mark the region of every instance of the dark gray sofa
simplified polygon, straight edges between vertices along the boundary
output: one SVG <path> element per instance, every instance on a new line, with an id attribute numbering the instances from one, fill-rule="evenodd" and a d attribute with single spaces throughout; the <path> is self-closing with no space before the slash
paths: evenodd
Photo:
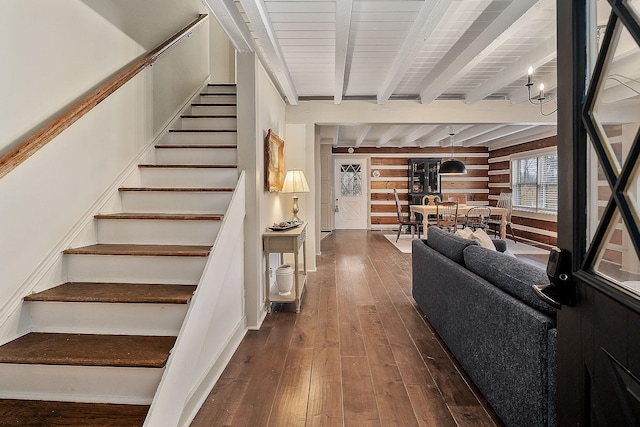
<path id="1" fill-rule="evenodd" d="M 557 336 L 555 309 L 536 297 L 531 285 L 549 283 L 545 271 L 504 254 L 483 248 L 476 243 L 443 231 L 430 226 L 426 240 L 415 239 L 412 244 L 412 291 L 414 299 L 430 323 L 506 426 L 556 426 L 556 354 Z"/>

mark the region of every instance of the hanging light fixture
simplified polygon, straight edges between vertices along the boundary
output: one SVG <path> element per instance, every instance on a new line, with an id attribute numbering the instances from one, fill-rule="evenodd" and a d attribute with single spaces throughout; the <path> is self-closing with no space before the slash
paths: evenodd
<path id="1" fill-rule="evenodd" d="M 449 133 L 451 145 L 451 158 L 440 165 L 439 174 L 467 174 L 467 169 L 463 162 L 455 159 L 454 156 L 454 134 L 452 126 Z"/>
<path id="2" fill-rule="evenodd" d="M 557 107 L 552 111 L 545 113 L 543 110 L 543 105 L 553 100 L 546 100 L 544 90 L 544 84 L 540 82 L 539 89 L 539 94 L 537 98 L 532 98 L 531 93 L 531 88 L 534 84 L 532 80 L 533 67 L 529 66 L 527 73 L 527 82 L 525 85 L 528 90 L 528 99 L 531 104 L 536 104 L 535 99 L 539 105 L 540 110 L 540 114 L 544 116 L 548 116 L 557 112 Z"/>

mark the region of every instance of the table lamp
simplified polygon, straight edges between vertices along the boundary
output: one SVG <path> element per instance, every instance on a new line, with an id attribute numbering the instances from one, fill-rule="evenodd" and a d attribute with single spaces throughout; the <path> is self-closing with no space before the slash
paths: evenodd
<path id="1" fill-rule="evenodd" d="M 297 215 L 299 211 L 298 200 L 296 193 L 308 193 L 310 190 L 303 171 L 294 169 L 286 172 L 286 173 L 281 193 L 293 193 L 293 209 L 292 207 L 293 217 L 291 221 L 298 223 L 304 223 Z"/>

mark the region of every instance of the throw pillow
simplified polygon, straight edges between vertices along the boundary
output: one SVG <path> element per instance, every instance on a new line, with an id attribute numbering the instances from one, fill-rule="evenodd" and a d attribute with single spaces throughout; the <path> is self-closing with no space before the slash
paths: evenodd
<path id="1" fill-rule="evenodd" d="M 496 248 L 492 240 L 483 229 L 478 229 L 471 234 L 471 240 L 477 241 L 482 247 L 495 251 Z"/>
<path id="2" fill-rule="evenodd" d="M 470 228 L 464 228 L 456 231 L 455 234 L 466 239 L 471 239 L 473 232 Z"/>

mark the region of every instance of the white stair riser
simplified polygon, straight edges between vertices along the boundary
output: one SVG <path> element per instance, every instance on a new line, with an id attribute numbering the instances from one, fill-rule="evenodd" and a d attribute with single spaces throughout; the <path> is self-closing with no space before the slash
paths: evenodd
<path id="1" fill-rule="evenodd" d="M 201 94 L 197 99 L 196 97 L 195 103 L 214 104 L 236 104 L 237 98 L 235 94 L 228 94 L 220 95 L 216 93 L 209 94 Z"/>
<path id="2" fill-rule="evenodd" d="M 228 114 L 237 114 L 237 107 L 234 105 L 221 105 L 217 106 L 213 105 L 203 105 L 191 104 L 190 115 L 205 115 Z"/>
<path id="3" fill-rule="evenodd" d="M 192 148 L 188 149 L 176 148 L 155 149 L 157 164 L 192 164 L 196 165 L 203 164 L 210 164 L 233 165 L 237 165 L 237 149 L 233 148 Z"/>
<path id="4" fill-rule="evenodd" d="M 100 303 L 78 302 L 35 302 L 27 302 L 30 309 L 32 332 L 131 335 L 177 336 L 185 317 L 188 308 L 188 304 L 152 304 L 130 303 Z"/>
<path id="5" fill-rule="evenodd" d="M 207 257 L 165 256 L 100 255 L 68 254 L 64 257 L 67 273 L 67 281 L 74 282 L 106 282 L 129 283 L 155 283 L 195 285 L 199 282 Z"/>
<path id="6" fill-rule="evenodd" d="M 124 212 L 139 213 L 224 213 L 229 205 L 232 195 L 230 192 L 217 192 L 203 193 L 197 192 L 127 191 L 121 192 L 123 209 Z"/>
<path id="7" fill-rule="evenodd" d="M 195 129 L 218 130 L 237 130 L 237 121 L 235 117 L 210 117 L 192 118 L 181 118 L 181 129 Z"/>
<path id="8" fill-rule="evenodd" d="M 0 364 L 0 398 L 86 402 L 136 404 L 150 404 L 163 373 L 163 368 L 103 367 L 83 366 L 16 364 Z"/>
<path id="9" fill-rule="evenodd" d="M 236 94 L 236 85 L 221 85 L 211 84 L 213 85 L 208 85 L 204 88 L 203 92 L 212 93 L 223 93 Z"/>
<path id="10" fill-rule="evenodd" d="M 171 131 L 168 144 L 180 144 L 195 145 L 199 144 L 214 145 L 235 145 L 237 142 L 237 133 L 232 131 L 226 132 L 199 132 L 196 131 L 192 132 L 172 132 Z"/>
<path id="11" fill-rule="evenodd" d="M 220 228 L 221 220 L 179 220 L 135 219 L 98 219 L 97 226 L 99 243 L 146 244 L 172 244 L 195 245 L 212 245 Z"/>
<path id="12" fill-rule="evenodd" d="M 237 182 L 238 176 L 237 168 L 141 168 L 141 185 L 144 187 L 161 188 L 166 187 L 193 188 L 213 188 L 218 187 L 229 188 L 233 188 Z"/>

